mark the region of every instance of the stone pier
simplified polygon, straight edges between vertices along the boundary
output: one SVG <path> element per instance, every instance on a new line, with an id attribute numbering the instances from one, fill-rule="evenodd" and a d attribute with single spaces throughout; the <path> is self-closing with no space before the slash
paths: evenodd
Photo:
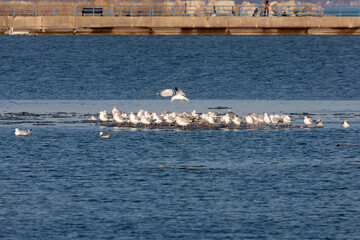
<path id="1" fill-rule="evenodd" d="M 14 17 L 8 16 L 0 16 L 0 23 L 3 34 L 5 28 L 13 27 L 14 32 L 27 32 L 40 35 L 46 34 L 57 35 L 68 35 L 72 34 L 81 35 L 94 35 L 98 34 L 103 35 L 360 35 L 360 17 L 339 17 L 333 16 L 315 17 L 311 16 L 307 17 L 249 17 L 227 16 L 168 16 L 155 17 L 145 16 L 128 17 L 126 16 L 18 16 Z"/>

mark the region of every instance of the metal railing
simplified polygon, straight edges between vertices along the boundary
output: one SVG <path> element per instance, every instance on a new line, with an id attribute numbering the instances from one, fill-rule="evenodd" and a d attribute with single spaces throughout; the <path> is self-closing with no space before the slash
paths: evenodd
<path id="1" fill-rule="evenodd" d="M 76 7 L 76 16 L 111 16 L 112 14 L 112 10 L 110 6 L 104 5 L 81 5 Z"/>
<path id="2" fill-rule="evenodd" d="M 238 8 L 234 5 L 208 5 L 204 6 L 201 6 L 199 10 L 199 16 L 237 16 L 238 14 Z"/>
<path id="3" fill-rule="evenodd" d="M 324 6 L 324 10 L 323 15 L 331 15 L 336 16 L 343 17 L 350 16 L 348 17 L 355 16 L 360 16 L 360 6 Z"/>
<path id="4" fill-rule="evenodd" d="M 60 15 L 67 15 L 74 16 L 74 7 L 71 5 L 39 5 L 35 7 L 35 16 L 47 15 L 51 15 L 55 16 Z"/>
<path id="5" fill-rule="evenodd" d="M 154 5 L 152 8 L 152 16 L 198 16 L 198 9 L 196 6 L 188 5 Z"/>
<path id="6" fill-rule="evenodd" d="M 321 16 L 322 14 L 322 8 L 318 7 L 320 6 L 312 5 L 303 5 L 301 6 L 289 5 L 287 6 L 281 6 L 278 16 Z"/>
<path id="7" fill-rule="evenodd" d="M 264 8 L 264 5 L 248 5 L 244 6 L 241 6 L 239 9 L 239 16 L 254 16 L 252 17 L 261 16 L 278 16 L 279 10 L 277 6 L 270 6 L 268 10 Z"/>
<path id="8" fill-rule="evenodd" d="M 150 7 L 146 5 L 117 5 L 113 7 L 112 14 L 114 16 L 151 16 L 151 14 L 152 12 Z"/>
<path id="9" fill-rule="evenodd" d="M 0 5 L 0 15 L 15 16 L 24 16 L 22 15 L 29 16 L 33 16 L 34 14 L 34 9 L 32 5 Z"/>
<path id="10" fill-rule="evenodd" d="M 155 5 L 151 7 L 147 5 L 116 5 L 112 7 L 108 5 L 83 5 L 75 7 L 72 5 L 39 5 L 34 8 L 32 5 L 0 5 L 0 15 L 15 16 L 40 16 L 44 15 L 59 16 L 67 15 L 70 16 L 250 16 L 266 16 L 267 12 L 262 5 L 249 5 L 238 7 L 234 5 L 206 5 L 199 7 L 192 5 L 187 5 L 185 2 L 184 5 Z M 353 17 L 360 17 L 360 6 L 329 6 L 307 5 L 302 5 L 298 6 L 270 6 L 268 12 L 268 16 L 324 16 Z"/>

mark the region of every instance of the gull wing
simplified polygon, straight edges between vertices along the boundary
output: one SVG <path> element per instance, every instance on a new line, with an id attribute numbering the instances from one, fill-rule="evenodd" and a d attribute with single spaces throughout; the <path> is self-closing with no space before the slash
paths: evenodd
<path id="1" fill-rule="evenodd" d="M 175 86 L 176 95 L 181 95 L 185 96 L 185 93 L 180 89 L 176 87 Z"/>
<path id="2" fill-rule="evenodd" d="M 173 89 L 166 89 L 162 91 L 157 93 L 157 95 L 164 97 L 169 97 L 175 95 L 175 93 Z"/>

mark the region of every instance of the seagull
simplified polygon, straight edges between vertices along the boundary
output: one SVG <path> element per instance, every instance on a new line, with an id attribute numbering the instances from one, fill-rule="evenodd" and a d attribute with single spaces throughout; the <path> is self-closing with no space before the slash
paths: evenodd
<path id="1" fill-rule="evenodd" d="M 323 127 L 323 123 L 322 120 L 318 119 L 317 118 L 316 125 L 318 127 Z"/>
<path id="2" fill-rule="evenodd" d="M 180 88 L 176 87 L 175 86 L 175 90 L 171 89 L 166 89 L 162 91 L 157 93 L 157 95 L 164 97 L 168 97 L 172 96 L 171 100 L 171 104 L 174 100 L 179 100 L 181 101 L 180 104 L 183 104 L 183 101 L 189 102 L 189 100 L 186 96 L 185 98 L 185 94 Z"/>
<path id="3" fill-rule="evenodd" d="M 175 91 L 172 89 L 166 89 L 162 91 L 157 93 L 157 95 L 164 97 L 169 97 L 175 95 Z"/>
<path id="4" fill-rule="evenodd" d="M 189 102 L 189 99 L 183 95 L 181 94 L 177 94 L 171 98 L 171 103 L 175 100 L 179 100 L 181 101 L 180 104 L 183 104 L 184 101 Z"/>
<path id="5" fill-rule="evenodd" d="M 114 106 L 112 110 L 112 115 L 119 114 L 121 114 L 121 111 L 119 110 Z"/>
<path id="6" fill-rule="evenodd" d="M 175 88 L 176 95 L 180 94 L 181 95 L 185 96 L 185 93 L 180 89 L 176 87 Z"/>
<path id="7" fill-rule="evenodd" d="M 243 116 L 243 118 L 246 122 L 246 124 L 250 125 L 254 124 L 253 118 L 251 116 L 247 115 Z"/>
<path id="8" fill-rule="evenodd" d="M 97 120 L 99 119 L 95 116 L 91 116 L 87 119 L 91 121 Z"/>
<path id="9" fill-rule="evenodd" d="M 100 111 L 99 114 L 99 118 L 100 120 L 105 122 L 106 121 L 110 121 L 111 119 L 109 115 L 108 116 L 106 110 L 103 111 Z"/>
<path id="10" fill-rule="evenodd" d="M 264 113 L 264 122 L 267 126 L 268 125 L 271 123 L 271 120 L 268 114 L 269 113 Z"/>
<path id="11" fill-rule="evenodd" d="M 273 115 L 270 115 L 271 123 L 274 125 L 272 126 L 278 125 L 280 120 L 280 116 L 277 114 Z"/>
<path id="12" fill-rule="evenodd" d="M 281 115 L 281 117 L 280 117 L 283 122 L 284 125 L 289 126 L 291 122 L 291 119 L 289 115 Z"/>
<path id="13" fill-rule="evenodd" d="M 167 114 L 169 115 L 165 115 L 164 118 L 165 122 L 169 124 L 169 126 L 176 121 L 175 117 L 171 116 L 173 115 Z"/>
<path id="14" fill-rule="evenodd" d="M 241 125 L 242 121 L 239 117 L 235 116 L 230 120 L 235 124 L 235 125 L 239 127 Z"/>
<path id="15" fill-rule="evenodd" d="M 106 134 L 102 132 L 99 133 L 100 138 L 110 138 L 111 136 L 111 134 L 109 133 Z"/>
<path id="16" fill-rule="evenodd" d="M 129 118 L 130 122 L 134 124 L 134 126 L 138 124 L 140 121 L 140 117 L 139 117 L 132 112 L 131 112 L 129 116 Z"/>
<path id="17" fill-rule="evenodd" d="M 151 116 L 152 120 L 154 123 L 159 125 L 160 126 L 162 124 L 163 120 L 163 118 L 157 114 L 156 113 L 152 113 Z"/>
<path id="18" fill-rule="evenodd" d="M 350 126 L 347 121 L 348 120 L 344 120 L 343 124 L 341 125 L 345 128 L 351 127 Z"/>
<path id="19" fill-rule="evenodd" d="M 175 119 L 176 123 L 184 128 L 192 122 L 192 120 L 190 118 L 179 116 L 178 115 Z"/>
<path id="20" fill-rule="evenodd" d="M 228 126 L 230 126 L 231 122 L 231 119 L 229 114 L 228 113 L 226 114 L 221 116 L 220 118 L 220 122 L 226 124 Z"/>
<path id="21" fill-rule="evenodd" d="M 308 126 L 309 127 L 310 127 L 313 121 L 313 119 L 309 117 L 305 116 L 304 119 L 304 124 Z"/>
<path id="22" fill-rule="evenodd" d="M 23 135 L 29 135 L 33 130 L 32 129 L 28 130 L 21 131 L 17 128 L 13 129 L 15 130 L 15 134 L 16 136 Z"/>
<path id="23" fill-rule="evenodd" d="M 121 116 L 120 113 L 115 112 L 114 116 L 113 114 L 113 118 L 117 123 L 121 124 L 125 122 L 126 122 L 127 119 Z"/>
<path id="24" fill-rule="evenodd" d="M 145 115 L 142 115 L 140 118 L 140 122 L 146 126 L 148 126 L 152 123 L 152 119 L 150 118 L 145 117 Z"/>

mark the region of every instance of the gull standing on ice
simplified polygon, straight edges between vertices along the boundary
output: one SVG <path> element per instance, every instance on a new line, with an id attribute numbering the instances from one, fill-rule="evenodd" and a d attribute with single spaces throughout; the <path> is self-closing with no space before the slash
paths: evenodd
<path id="1" fill-rule="evenodd" d="M 13 129 L 15 130 L 15 134 L 16 136 L 23 135 L 29 135 L 33 130 L 32 129 L 28 130 L 21 131 L 17 128 Z"/>
<path id="2" fill-rule="evenodd" d="M 135 127 L 140 121 L 140 117 L 139 117 L 132 112 L 131 112 L 129 116 L 129 120 Z"/>
<path id="3" fill-rule="evenodd" d="M 108 116 L 106 110 L 103 111 L 100 111 L 99 114 L 99 118 L 100 120 L 105 122 L 106 121 L 110 121 L 111 119 L 109 115 Z"/>
<path id="4" fill-rule="evenodd" d="M 112 110 L 112 115 L 114 116 L 116 114 L 121 114 L 121 111 L 119 110 L 114 106 Z"/>
<path id="5" fill-rule="evenodd" d="M 264 122 L 266 125 L 270 125 L 271 121 L 270 117 L 269 117 L 268 113 L 264 113 L 264 119 L 263 117 Z"/>
<path id="6" fill-rule="evenodd" d="M 305 116 L 304 119 L 304 124 L 309 127 L 312 125 L 313 119 L 309 117 Z"/>
<path id="7" fill-rule="evenodd" d="M 291 122 L 291 119 L 289 115 L 284 115 L 286 114 L 282 115 L 281 114 L 280 118 L 282 121 L 284 125 L 289 126 Z"/>

